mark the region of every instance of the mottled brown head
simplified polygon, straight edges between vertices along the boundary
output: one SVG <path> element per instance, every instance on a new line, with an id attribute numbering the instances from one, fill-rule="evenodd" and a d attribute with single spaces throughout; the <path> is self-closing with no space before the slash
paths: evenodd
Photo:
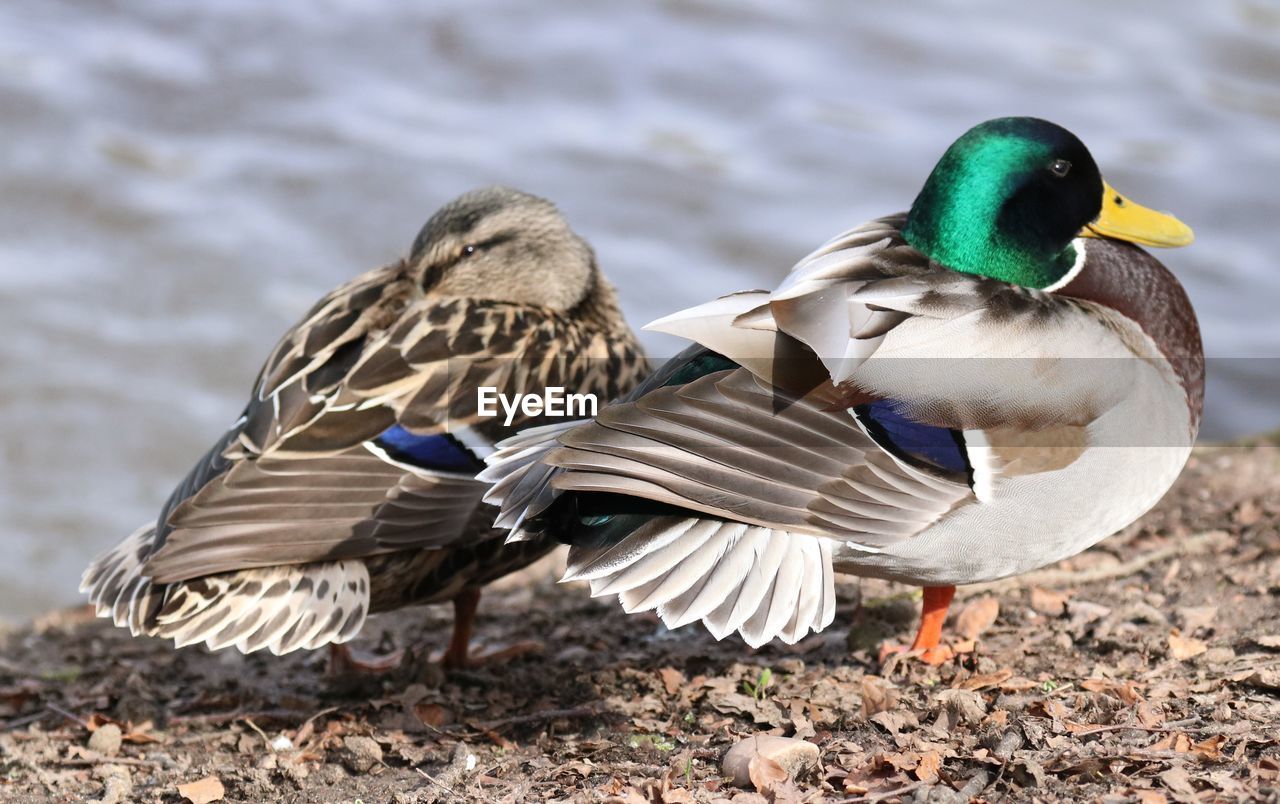
<path id="1" fill-rule="evenodd" d="M 426 293 L 527 304 L 560 311 L 572 309 L 590 293 L 597 281 L 594 253 L 585 241 L 574 232 L 556 207 L 545 199 L 507 187 L 495 186 L 465 193 L 442 207 L 424 226 L 415 241 L 409 260 Z"/>

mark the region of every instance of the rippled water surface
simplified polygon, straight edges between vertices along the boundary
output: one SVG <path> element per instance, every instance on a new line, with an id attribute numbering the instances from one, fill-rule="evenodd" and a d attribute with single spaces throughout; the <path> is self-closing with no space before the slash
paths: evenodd
<path id="1" fill-rule="evenodd" d="M 944 146 L 974 122 L 1010 113 L 1049 117 L 1082 135 L 1114 185 L 1150 205 L 1173 210 L 1197 229 L 1195 248 L 1161 255 L 1192 291 L 1211 356 L 1213 360 L 1205 434 L 1216 438 L 1278 426 L 1272 379 L 1280 338 L 1275 312 L 1280 279 L 1280 6 L 1273 2 L 1170 3 L 1165 0 L 1065 3 L 1039 17 L 1023 3 L 891 2 L 750 3 L 737 0 L 651 3 L 375 2 L 46 2 L 0 4 L 0 446 L 0 617 L 17 618 L 75 598 L 75 579 L 88 558 L 153 515 L 173 484 L 239 410 L 253 375 L 276 337 L 327 288 L 406 251 L 418 227 L 439 204 L 469 187 L 501 181 L 552 197 L 592 242 L 636 323 L 731 290 L 773 284 L 798 256 L 851 223 L 906 207 Z M 653 338 L 652 349 L 669 354 L 675 342 Z"/>

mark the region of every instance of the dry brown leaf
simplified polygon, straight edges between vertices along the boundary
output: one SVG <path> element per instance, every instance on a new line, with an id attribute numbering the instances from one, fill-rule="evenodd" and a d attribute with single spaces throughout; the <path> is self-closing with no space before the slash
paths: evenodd
<path id="1" fill-rule="evenodd" d="M 892 735 L 896 735 L 906 726 L 908 721 L 906 715 L 899 711 L 882 711 L 871 716 L 868 720 L 873 723 L 879 725 Z"/>
<path id="2" fill-rule="evenodd" d="M 666 692 L 670 695 L 674 695 L 679 691 L 686 681 L 684 674 L 676 668 L 670 667 L 663 667 L 658 672 L 660 677 L 664 685 Z"/>
<path id="3" fill-rule="evenodd" d="M 1020 676 L 1016 676 L 1002 682 L 999 686 L 1002 692 L 1010 693 L 1025 692 L 1039 687 L 1040 683 L 1028 678 Z"/>
<path id="4" fill-rule="evenodd" d="M 1154 728 L 1161 726 L 1164 721 L 1164 716 L 1162 710 L 1154 704 L 1143 701 L 1138 704 L 1135 708 L 1135 714 L 1139 723 L 1145 727 Z"/>
<path id="5" fill-rule="evenodd" d="M 1158 778 L 1168 789 L 1185 796 L 1195 796 L 1195 789 L 1185 768 L 1179 764 L 1159 774 Z"/>
<path id="6" fill-rule="evenodd" d="M 891 710 L 897 707 L 899 700 L 898 692 L 880 677 L 868 675 L 863 677 L 861 684 L 862 690 L 863 716 L 868 719 L 877 713 Z"/>
<path id="7" fill-rule="evenodd" d="M 439 728 L 454 721 L 454 715 L 450 709 L 435 703 L 418 703 L 412 707 L 414 713 L 424 725 L 434 728 Z"/>
<path id="8" fill-rule="evenodd" d="M 1264 669 L 1262 670 L 1247 670 L 1230 677 L 1232 681 L 1262 690 L 1273 692 L 1280 691 L 1280 670 L 1272 669 Z"/>
<path id="9" fill-rule="evenodd" d="M 986 716 L 987 705 L 983 696 L 973 690 L 955 689 L 938 691 L 936 698 L 938 705 L 938 717 L 934 726 L 948 732 L 960 723 L 977 724 Z"/>
<path id="10" fill-rule="evenodd" d="M 1227 760 L 1221 750 L 1227 739 L 1225 735 L 1218 735 L 1214 735 L 1194 745 L 1191 750 L 1203 761 L 1216 762 Z"/>
<path id="11" fill-rule="evenodd" d="M 1280 650 L 1280 635 L 1265 635 L 1263 636 L 1255 637 L 1252 641 L 1259 646 L 1264 648 Z"/>
<path id="12" fill-rule="evenodd" d="M 890 768 L 897 771 L 913 771 L 918 767 L 920 760 L 920 755 L 915 752 L 878 752 L 872 756 L 871 763 L 872 767 L 877 769 Z"/>
<path id="13" fill-rule="evenodd" d="M 1070 714 L 1070 710 L 1060 701 L 1053 699 L 1045 699 L 1031 703 L 1029 708 L 1033 714 L 1038 713 L 1044 716 L 1059 720 L 1065 719 Z"/>
<path id="14" fill-rule="evenodd" d="M 958 689 L 975 691 L 999 685 L 1012 677 L 1013 673 L 1012 669 L 1004 668 L 991 673 L 974 675 L 954 685 Z"/>
<path id="15" fill-rule="evenodd" d="M 1151 745 L 1149 749 L 1153 751 L 1169 751 L 1181 753 L 1187 753 L 1191 752 L 1193 745 L 1192 741 L 1186 734 L 1179 732 L 1173 732 L 1161 738 Z"/>
<path id="16" fill-rule="evenodd" d="M 781 765 L 774 760 L 760 754 L 755 754 L 751 759 L 748 765 L 748 775 L 753 786 L 761 792 L 766 792 L 787 780 L 788 775 Z"/>
<path id="17" fill-rule="evenodd" d="M 626 788 L 613 793 L 609 797 L 605 799 L 605 804 L 649 804 L 650 798 L 635 787 L 626 787 Z"/>
<path id="18" fill-rule="evenodd" d="M 1233 518 L 1238 525 L 1247 526 L 1255 524 L 1261 520 L 1263 512 L 1262 508 L 1256 500 L 1249 499 L 1242 502 L 1233 513 Z"/>
<path id="19" fill-rule="evenodd" d="M 1077 632 L 1085 626 L 1098 621 L 1110 614 L 1112 610 L 1108 607 L 1088 601 L 1073 599 L 1067 602 L 1067 609 L 1070 620 L 1070 627 Z"/>
<path id="20" fill-rule="evenodd" d="M 154 727 L 154 723 L 150 719 L 135 726 L 132 721 L 122 722 L 108 717 L 97 712 L 93 712 L 84 722 L 86 729 L 91 733 L 106 724 L 115 724 L 122 732 L 121 741 L 135 744 L 147 744 L 161 742 L 158 738 L 149 733 Z"/>
<path id="21" fill-rule="evenodd" d="M 127 725 L 128 727 L 122 737 L 122 741 L 134 744 L 147 744 L 160 742 L 160 739 L 150 733 L 155 726 L 151 719 L 135 725 L 131 721 Z"/>
<path id="22" fill-rule="evenodd" d="M 1183 607 L 1178 610 L 1178 614 L 1181 620 L 1183 628 L 1190 634 L 1201 628 L 1207 628 L 1215 623 L 1218 612 L 1218 606 L 1201 606 L 1199 607 Z"/>
<path id="23" fill-rule="evenodd" d="M 1127 704 L 1132 705 L 1143 700 L 1134 681 L 1129 680 L 1122 682 L 1109 679 L 1091 678 L 1080 682 L 1079 686 L 1087 691 L 1107 694 L 1117 698 Z"/>
<path id="24" fill-rule="evenodd" d="M 791 719 L 793 730 L 793 736 L 799 739 L 805 739 L 816 736 L 816 730 L 810 720 L 804 716 L 800 706 L 793 703 L 791 710 Z"/>
<path id="25" fill-rule="evenodd" d="M 695 801 L 691 792 L 682 788 L 669 787 L 661 791 L 661 799 L 662 804 L 693 804 Z"/>
<path id="26" fill-rule="evenodd" d="M 1151 790 L 1131 790 L 1139 804 L 1167 804 L 1167 797 L 1163 794 L 1157 791 Z"/>
<path id="27" fill-rule="evenodd" d="M 996 598 L 989 596 L 985 596 L 970 603 L 961 611 L 956 621 L 956 631 L 966 639 L 975 640 L 984 632 L 993 625 L 999 615 L 999 604 Z"/>
<path id="28" fill-rule="evenodd" d="M 1253 773 L 1259 778 L 1271 782 L 1280 781 L 1280 760 L 1272 757 L 1262 757 L 1254 768 Z"/>
<path id="29" fill-rule="evenodd" d="M 879 761 L 874 755 L 870 760 L 865 762 L 843 779 L 845 793 L 862 796 L 891 790 L 918 783 L 904 772 L 899 771 L 890 763 Z"/>
<path id="30" fill-rule="evenodd" d="M 84 722 L 85 727 L 91 734 L 105 724 L 112 723 L 120 727 L 122 732 L 124 731 L 124 723 L 117 721 L 98 712 L 92 712 Z"/>
<path id="31" fill-rule="evenodd" d="M 1047 616 L 1058 617 L 1065 614 L 1068 597 L 1065 593 L 1033 586 L 1030 591 L 1030 605 L 1036 611 Z"/>
<path id="32" fill-rule="evenodd" d="M 214 776 L 209 776 L 193 782 L 177 786 L 177 792 L 194 804 L 206 804 L 222 800 L 225 794 L 225 788 L 218 778 Z"/>
<path id="33" fill-rule="evenodd" d="M 1189 637 L 1184 637 L 1178 629 L 1173 629 L 1168 638 L 1168 642 L 1171 654 L 1176 660 L 1185 661 L 1206 652 L 1208 648 L 1204 641 Z"/>
<path id="34" fill-rule="evenodd" d="M 939 778 L 940 770 L 942 762 L 942 757 L 937 751 L 928 751 L 922 755 L 914 773 L 919 780 L 926 783 L 935 783 Z"/>

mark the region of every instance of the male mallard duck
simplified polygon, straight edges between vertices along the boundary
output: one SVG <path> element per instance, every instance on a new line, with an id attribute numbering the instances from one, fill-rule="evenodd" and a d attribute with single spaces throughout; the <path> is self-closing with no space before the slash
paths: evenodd
<path id="1" fill-rule="evenodd" d="M 588 580 L 594 595 L 618 594 L 626 611 L 655 609 L 670 628 L 701 619 L 718 639 L 736 630 L 754 647 L 776 637 L 790 643 L 831 623 L 834 611 L 833 570 L 925 586 L 923 615 L 913 647 L 934 663 L 949 655 L 938 639 L 955 586 L 1023 573 L 1077 553 L 1137 519 L 1168 490 L 1188 456 L 1202 414 L 1203 358 L 1196 318 L 1181 286 L 1159 262 L 1135 245 L 1182 246 L 1193 236 L 1180 221 L 1137 205 L 1108 186 L 1081 140 L 1055 124 L 1032 118 L 1005 118 L 977 125 L 948 148 L 908 212 L 871 221 L 835 238 L 801 261 L 776 291 L 741 292 L 663 319 L 649 327 L 698 342 L 590 423 L 533 446 L 528 439 L 495 455 L 486 474 L 514 540 L 549 533 L 571 545 L 567 578 Z"/>
<path id="2" fill-rule="evenodd" d="M 551 539 L 507 546 L 492 525 L 495 511 L 480 502 L 487 485 L 473 479 L 495 440 L 542 419 L 520 413 L 512 420 L 477 417 L 477 388 L 488 385 L 507 395 L 557 386 L 610 399 L 634 386 L 647 369 L 634 335 L 623 320 L 613 290 L 599 271 L 592 251 L 548 200 L 497 186 L 468 193 L 443 206 L 422 228 L 408 258 L 366 273 L 324 297 L 276 346 L 261 371 L 245 411 L 176 488 L 154 523 L 143 527 L 90 565 L 81 583 L 99 614 L 138 634 L 173 638 L 178 646 L 204 642 L 211 649 L 233 646 L 246 653 L 266 647 L 276 654 L 348 641 L 360 630 L 367 614 L 411 604 L 453 600 L 455 628 L 444 662 L 463 664 L 481 585 L 532 562 L 556 545 Z"/>

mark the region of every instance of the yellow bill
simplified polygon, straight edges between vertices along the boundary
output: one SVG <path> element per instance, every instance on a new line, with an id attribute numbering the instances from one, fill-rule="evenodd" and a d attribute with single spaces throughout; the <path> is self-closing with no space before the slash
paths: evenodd
<path id="1" fill-rule="evenodd" d="M 1078 235 L 1088 237 L 1106 237 L 1133 242 L 1142 245 L 1158 247 L 1179 247 L 1189 245 L 1195 238 L 1190 227 L 1168 214 L 1157 212 L 1127 199 L 1104 181 L 1102 207 L 1098 217 L 1084 228 Z"/>

